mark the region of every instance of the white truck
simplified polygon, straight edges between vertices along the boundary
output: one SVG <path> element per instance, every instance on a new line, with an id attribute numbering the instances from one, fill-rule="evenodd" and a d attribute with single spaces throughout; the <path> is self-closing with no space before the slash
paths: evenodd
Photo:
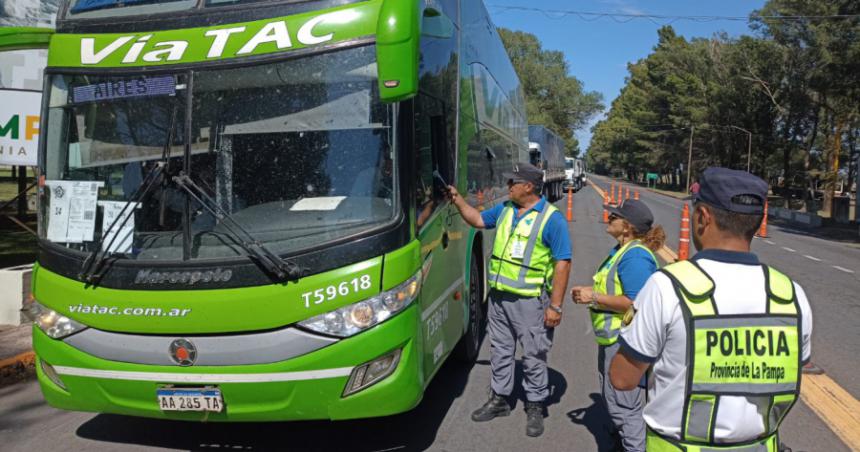
<path id="1" fill-rule="evenodd" d="M 543 193 L 552 203 L 562 198 L 564 194 L 565 174 L 565 162 L 564 158 L 565 148 L 564 141 L 553 132 L 541 125 L 529 125 L 529 155 L 530 163 L 543 170 L 544 178 Z"/>
<path id="2" fill-rule="evenodd" d="M 565 178 L 564 187 L 565 191 L 569 187 L 573 187 L 574 192 L 580 190 L 585 184 L 587 180 L 586 178 L 585 161 L 582 159 L 577 159 L 566 157 L 565 160 Z"/>

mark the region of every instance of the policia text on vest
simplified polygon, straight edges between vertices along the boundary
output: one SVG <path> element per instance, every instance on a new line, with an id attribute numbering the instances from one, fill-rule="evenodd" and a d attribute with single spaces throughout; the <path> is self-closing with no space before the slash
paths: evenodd
<path id="1" fill-rule="evenodd" d="M 791 352 L 789 348 L 787 335 L 785 331 L 774 331 L 770 329 L 759 328 L 755 329 L 738 330 L 730 331 L 725 330 L 719 331 L 714 330 L 705 332 L 706 348 L 705 356 L 709 358 L 714 357 L 710 364 L 710 377 L 715 379 L 732 378 L 766 379 L 779 381 L 785 379 L 786 369 L 782 366 L 770 366 L 767 361 L 755 362 L 733 362 L 731 358 L 748 356 L 771 357 L 790 356 Z M 718 361 L 721 357 L 724 361 Z"/>

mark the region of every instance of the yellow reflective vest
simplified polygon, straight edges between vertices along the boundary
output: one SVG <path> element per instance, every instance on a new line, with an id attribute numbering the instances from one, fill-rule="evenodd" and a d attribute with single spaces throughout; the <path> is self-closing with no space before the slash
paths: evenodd
<path id="1" fill-rule="evenodd" d="M 550 248 L 543 243 L 542 236 L 544 229 L 550 218 L 558 209 L 545 200 L 544 207 L 539 211 L 531 210 L 520 219 L 514 229 L 513 224 L 516 208 L 511 203 L 507 203 L 497 223 L 497 228 L 488 276 L 488 281 L 491 288 L 529 297 L 539 297 L 544 288 L 550 293 L 554 267 Z"/>
<path id="2" fill-rule="evenodd" d="M 802 340 L 800 310 L 792 281 L 787 276 L 765 265 L 761 267 L 767 282 L 766 292 L 768 297 L 766 312 L 758 314 L 720 315 L 714 299 L 714 282 L 694 261 L 680 261 L 661 270 L 670 278 L 679 295 L 687 333 L 687 354 L 688 372 L 681 428 L 681 441 L 663 437 L 648 429 L 647 448 L 649 452 L 677 451 L 702 452 L 706 451 L 777 452 L 777 429 L 799 395 L 802 361 Z M 747 396 L 759 406 L 766 432 L 755 440 L 739 444 L 715 444 L 714 435 L 716 420 L 722 396 Z"/>
<path id="3" fill-rule="evenodd" d="M 625 253 L 634 248 L 641 248 L 647 251 L 659 268 L 659 264 L 653 253 L 638 240 L 633 240 L 622 246 L 617 252 L 602 263 L 599 270 L 593 277 L 594 282 L 593 291 L 598 294 L 619 295 L 624 295 L 623 287 L 618 274 L 618 266 Z M 589 309 L 596 342 L 601 345 L 612 345 L 617 341 L 623 322 L 624 313 L 620 313 L 608 310 L 602 310 L 592 306 Z"/>

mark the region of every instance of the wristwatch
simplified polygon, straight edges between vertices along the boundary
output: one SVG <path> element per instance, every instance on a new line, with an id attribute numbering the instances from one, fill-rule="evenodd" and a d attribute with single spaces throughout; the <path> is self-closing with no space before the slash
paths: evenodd
<path id="1" fill-rule="evenodd" d="M 556 306 L 551 304 L 548 305 L 549 309 L 551 309 L 557 313 L 560 314 L 562 314 L 562 309 L 560 306 Z"/>

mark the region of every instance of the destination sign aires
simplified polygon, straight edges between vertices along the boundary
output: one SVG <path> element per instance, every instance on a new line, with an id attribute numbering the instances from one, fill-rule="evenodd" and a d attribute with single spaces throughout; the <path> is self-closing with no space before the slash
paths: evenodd
<path id="1" fill-rule="evenodd" d="M 379 7 L 378 1 L 329 12 L 304 14 L 222 26 L 123 34 L 83 35 L 57 34 L 53 36 L 49 53 L 49 66 L 65 67 L 84 66 L 134 66 L 197 62 L 228 58 L 258 55 L 305 47 L 371 35 L 375 32 L 375 23 Z"/>
<path id="2" fill-rule="evenodd" d="M 97 83 L 72 88 L 72 103 L 78 103 L 161 95 L 175 95 L 177 87 L 173 76 L 159 76 L 149 77 L 142 76 L 133 78 L 113 79 Z"/>

